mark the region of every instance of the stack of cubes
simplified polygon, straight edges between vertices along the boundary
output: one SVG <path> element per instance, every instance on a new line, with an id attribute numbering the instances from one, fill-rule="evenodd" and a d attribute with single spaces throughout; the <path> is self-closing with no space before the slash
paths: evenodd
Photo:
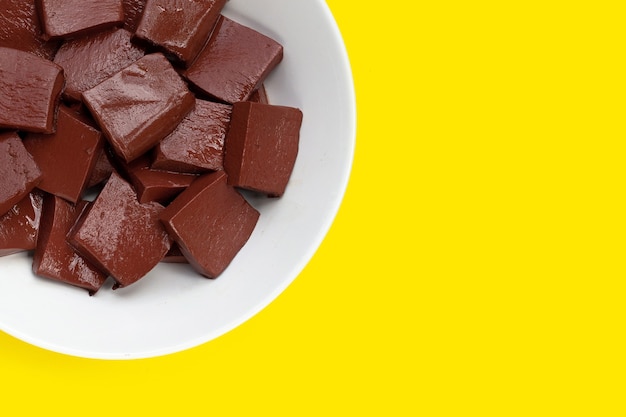
<path id="1" fill-rule="evenodd" d="M 270 104 L 263 83 L 283 59 L 283 47 L 277 41 L 222 15 L 227 0 L 181 1 L 171 0 L 10 0 L 0 16 L 0 71 L 0 257 L 32 250 L 34 274 L 84 288 L 94 295 L 111 276 L 116 288 L 129 286 L 147 275 L 160 261 L 185 262 L 207 278 L 218 278 L 252 235 L 260 215 L 241 193 L 242 189 L 279 199 L 285 192 L 297 157 L 303 114 L 298 108 Z M 95 190 L 96 197 L 90 202 L 84 197 Z"/>

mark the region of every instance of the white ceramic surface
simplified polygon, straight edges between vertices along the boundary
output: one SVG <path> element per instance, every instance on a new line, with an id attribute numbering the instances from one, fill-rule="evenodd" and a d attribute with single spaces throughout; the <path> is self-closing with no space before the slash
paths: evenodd
<path id="1" fill-rule="evenodd" d="M 215 280 L 203 279 L 188 266 L 160 264 L 148 276 L 128 288 L 112 291 L 109 283 L 92 298 L 85 291 L 34 276 L 31 270 L 31 258 L 23 253 L 0 259 L 0 330 L 39 347 L 76 356 L 107 359 L 128 359 L 158 356 L 183 350 L 206 342 L 232 329 L 251 317 L 267 305 L 285 289 L 302 270 L 323 240 L 338 210 L 348 181 L 354 151 L 356 116 L 352 77 L 342 38 L 324 0 L 230 0 L 223 14 L 280 41 L 285 47 L 285 59 L 265 83 L 271 103 L 302 108 L 304 115 L 299 156 L 285 196 L 277 200 L 245 195 L 261 213 L 261 218 L 250 240 L 222 276 Z"/>

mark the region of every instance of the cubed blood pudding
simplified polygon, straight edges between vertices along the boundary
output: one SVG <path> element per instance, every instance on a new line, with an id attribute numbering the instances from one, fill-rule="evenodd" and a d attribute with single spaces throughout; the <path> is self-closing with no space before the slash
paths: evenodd
<path id="1" fill-rule="evenodd" d="M 182 2 L 178 0 L 148 0 L 145 5 L 142 17 L 136 31 L 137 37 L 161 48 L 165 54 L 173 57 L 185 65 L 189 64 L 195 59 L 206 43 L 220 15 L 222 9 L 226 3 L 226 0 L 195 0 Z"/>
<path id="2" fill-rule="evenodd" d="M 140 204 L 133 188 L 117 174 L 113 173 L 87 213 L 77 223 L 68 236 L 69 243 L 82 255 L 116 280 L 116 287 L 125 287 L 134 283 L 145 276 L 164 258 L 171 246 L 171 240 L 158 218 L 164 207 L 155 202 Z"/>
<path id="3" fill-rule="evenodd" d="M 101 288 L 108 276 L 76 252 L 67 242 L 66 236 L 89 203 L 86 201 L 82 201 L 75 205 L 48 193 L 44 200 L 43 216 L 41 224 L 37 246 L 33 258 L 33 272 L 37 275 L 70 284 L 88 290 L 92 295 Z"/>
<path id="4" fill-rule="evenodd" d="M 55 119 L 57 106 L 64 86 L 64 75 L 61 67 L 45 59 L 24 51 L 8 48 L 0 47 L 0 128 L 15 129 L 26 131 L 42 133 L 52 133 L 55 128 Z"/>
<path id="5" fill-rule="evenodd" d="M 40 182 L 42 178 L 42 173 L 32 157 L 27 151 L 23 144 L 22 139 L 14 132 L 0 134 L 0 215 L 4 215 L 16 204 L 28 195 Z"/>
<path id="6" fill-rule="evenodd" d="M 169 252 L 166 255 L 162 261 L 164 263 L 187 264 L 189 263 L 184 256 L 182 252 L 176 243 L 177 242 L 173 242 Z"/>
<path id="7" fill-rule="evenodd" d="M 190 264 L 201 274 L 210 278 L 216 278 L 222 273 L 249 239 L 258 221 L 259 212 L 251 206 L 237 190 L 227 184 L 226 175 L 222 170 L 202 176 L 174 200 L 161 214 L 160 218 L 169 233 L 173 238 Z"/>
<path id="8" fill-rule="evenodd" d="M 124 20 L 124 28 L 134 33 L 141 19 L 145 5 L 147 0 L 123 0 Z"/>
<path id="9" fill-rule="evenodd" d="M 34 250 L 36 246 L 42 212 L 43 198 L 43 193 L 35 189 L 19 202 L 7 213 L 0 217 L 0 257 L 9 255 L 20 252 Z"/>
<path id="10" fill-rule="evenodd" d="M 83 94 L 83 100 L 100 126 L 116 154 L 129 163 L 143 154 L 172 132 L 195 106 L 195 98 L 168 60 L 162 54 L 158 53 L 145 56 Z"/>
<path id="11" fill-rule="evenodd" d="M 83 92 L 94 87 L 111 76 L 143 57 L 145 53 L 143 48 L 131 43 L 132 33 L 124 29 L 111 29 L 92 36 L 83 37 L 65 42 L 60 48 L 53 61 L 64 69 L 66 84 L 64 98 L 74 101 L 81 101 Z"/>
<path id="12" fill-rule="evenodd" d="M 47 59 L 52 59 L 59 45 L 59 42 L 53 41 L 45 41 L 42 37 L 42 31 L 36 7 L 36 0 L 2 0 L 0 10 L 0 47 L 4 47 L 16 49 L 32 53 L 40 57 Z"/>
<path id="13" fill-rule="evenodd" d="M 223 170 L 223 150 L 225 137 L 230 123 L 232 106 L 201 100 L 196 100 L 195 108 L 180 124 L 171 134 L 160 142 L 155 149 L 152 167 L 156 169 L 190 173 L 201 173 L 214 170 Z"/>
<path id="14" fill-rule="evenodd" d="M 252 93 L 260 86 L 268 75 L 281 61 L 283 57 L 283 47 L 278 42 L 252 29 L 222 16 L 218 21 L 214 30 L 206 46 L 194 62 L 185 73 L 186 78 L 204 93 L 218 100 L 228 103 L 233 103 L 247 100 Z"/>
<path id="15" fill-rule="evenodd" d="M 264 104 L 270 104 L 267 92 L 264 84 L 261 85 L 261 86 L 254 91 L 248 99 L 247 101 L 249 101 Z"/>
<path id="16" fill-rule="evenodd" d="M 44 39 L 67 39 L 97 32 L 107 28 L 124 25 L 124 12 L 121 0 L 37 0 L 37 6 L 43 28 Z"/>
<path id="17" fill-rule="evenodd" d="M 38 188 L 74 203 L 78 202 L 87 186 L 93 170 L 103 147 L 104 139 L 100 131 L 82 122 L 71 109 L 61 105 L 59 111 L 56 131 L 53 135 L 33 134 L 27 135 L 24 140 L 24 145 L 42 171 L 42 181 L 38 184 Z"/>
<path id="18" fill-rule="evenodd" d="M 270 105 L 248 102 L 241 102 L 234 105 L 230 129 L 226 139 L 225 146 L 224 166 L 228 176 L 228 183 L 234 186 L 266 194 L 272 197 L 279 197 L 283 195 L 291 175 L 298 154 L 300 130 L 303 116 L 301 110 L 290 107 Z"/>
<path id="19" fill-rule="evenodd" d="M 91 173 L 87 186 L 87 189 L 103 183 L 109 178 L 114 171 L 114 168 L 110 159 L 109 153 L 105 147 L 100 152 L 96 163 Z"/>
<path id="20" fill-rule="evenodd" d="M 184 190 L 190 186 L 197 176 L 192 174 L 188 174 L 144 168 L 144 169 L 133 170 L 130 174 L 131 181 L 137 191 L 138 199 L 140 203 L 146 203 L 151 201 L 155 201 L 164 204 L 168 203 Z"/>

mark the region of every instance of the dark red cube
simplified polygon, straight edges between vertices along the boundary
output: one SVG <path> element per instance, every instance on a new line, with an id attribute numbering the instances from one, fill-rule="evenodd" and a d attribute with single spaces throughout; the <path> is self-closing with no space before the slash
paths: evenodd
<path id="1" fill-rule="evenodd" d="M 74 203 L 80 200 L 83 192 L 87 187 L 91 174 L 100 155 L 104 143 L 104 139 L 100 131 L 82 122 L 74 112 L 65 106 L 60 106 L 56 131 L 53 135 L 33 134 L 27 135 L 24 140 L 24 145 L 42 171 L 42 181 L 38 184 L 38 188 Z"/>
<path id="2" fill-rule="evenodd" d="M 173 131 L 183 119 L 195 107 L 195 98 L 168 60 L 162 54 L 158 53 L 145 56 L 83 94 L 83 100 L 102 129 L 115 153 L 127 162 L 134 160 L 145 153 Z"/>
<path id="3" fill-rule="evenodd" d="M 228 183 L 234 186 L 259 192 L 272 197 L 279 197 L 283 195 L 292 173 L 298 153 L 300 132 L 303 116 L 301 110 L 291 107 L 279 106 L 248 102 L 241 102 L 234 105 L 230 128 L 225 143 L 224 167 L 228 175 Z"/>
<path id="4" fill-rule="evenodd" d="M 30 53 L 14 49 L 0 47 L 0 128 L 15 129 L 32 132 L 43 133 L 54 133 L 57 107 L 64 85 L 64 75 L 61 67 L 45 59 Z"/>
<path id="5" fill-rule="evenodd" d="M 20 252 L 34 250 L 36 246 L 42 212 L 43 200 L 43 193 L 35 189 L 19 202 L 8 212 L 0 217 L 0 257 L 9 255 Z"/>
<path id="6" fill-rule="evenodd" d="M 94 33 L 110 27 L 121 26 L 124 21 L 124 12 L 121 0 L 37 0 L 37 6 L 43 28 L 45 39 L 66 39 Z"/>
<path id="7" fill-rule="evenodd" d="M 182 2 L 178 0 L 148 0 L 145 5 L 142 16 L 135 33 L 137 37 L 159 47 L 165 54 L 173 57 L 185 65 L 190 64 L 198 55 L 207 41 L 214 27 L 227 0 L 199 0 Z"/>
<path id="8" fill-rule="evenodd" d="M 187 260 L 201 274 L 210 278 L 216 278 L 224 271 L 251 236 L 259 217 L 259 212 L 251 206 L 237 190 L 227 184 L 226 175 L 222 170 L 214 173 L 207 174 L 197 180 L 186 190 L 182 193 L 160 214 L 160 218 L 169 233 L 178 245 Z"/>
<path id="9" fill-rule="evenodd" d="M 104 283 L 108 275 L 97 268 L 91 263 L 80 255 L 68 244 L 66 236 L 88 204 L 86 200 L 74 205 L 58 197 L 48 194 L 44 201 L 44 209 L 37 246 L 33 260 L 33 272 L 37 275 L 86 289 L 92 294 L 98 291 Z"/>
<path id="10" fill-rule="evenodd" d="M 0 215 L 4 215 L 16 204 L 28 195 L 40 182 L 42 178 L 42 173 L 32 157 L 27 151 L 23 144 L 22 139 L 14 132 L 0 133 Z"/>
<path id="11" fill-rule="evenodd" d="M 171 134 L 160 142 L 155 149 L 152 167 L 156 169 L 190 173 L 202 173 L 213 170 L 223 170 L 223 146 L 230 122 L 232 106 L 201 100 L 196 100 L 196 106 Z"/>
<path id="12" fill-rule="evenodd" d="M 185 73 L 186 78 L 203 92 L 220 101 L 228 103 L 234 103 L 247 100 L 254 91 L 259 87 L 274 68 L 283 60 L 283 47 L 276 41 L 248 27 L 222 16 L 219 20 L 206 46 L 195 61 Z"/>
<path id="13" fill-rule="evenodd" d="M 116 280 L 116 287 L 126 287 L 141 279 L 159 263 L 170 249 L 171 240 L 158 218 L 163 209 L 161 205 L 155 202 L 140 204 L 134 189 L 117 174 L 113 173 L 87 213 L 78 222 L 68 237 L 68 241 L 82 255 Z"/>

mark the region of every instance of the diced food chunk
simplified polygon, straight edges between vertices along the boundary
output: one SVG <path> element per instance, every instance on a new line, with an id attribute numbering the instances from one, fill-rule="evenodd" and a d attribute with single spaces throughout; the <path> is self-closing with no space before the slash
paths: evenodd
<path id="1" fill-rule="evenodd" d="M 81 254 L 116 280 L 116 287 L 126 287 L 141 279 L 159 263 L 170 249 L 171 240 L 158 218 L 164 207 L 155 202 L 140 204 L 132 187 L 117 174 L 113 173 L 87 213 L 79 221 L 68 236 L 69 243 Z"/>
<path id="2" fill-rule="evenodd" d="M 263 83 L 260 87 L 255 90 L 249 98 L 248 101 L 264 104 L 270 104 L 266 89 L 264 84 Z"/>
<path id="3" fill-rule="evenodd" d="M 104 182 L 109 178 L 114 171 L 114 168 L 109 157 L 109 154 L 105 146 L 100 152 L 96 163 L 94 168 L 91 173 L 90 178 L 87 185 L 87 188 L 91 188 Z"/>
<path id="4" fill-rule="evenodd" d="M 44 39 L 67 39 L 97 32 L 104 29 L 122 25 L 124 21 L 124 11 L 122 5 L 122 0 L 38 0 L 37 5 L 44 33 Z"/>
<path id="5" fill-rule="evenodd" d="M 74 203 L 78 202 L 87 186 L 89 179 L 101 152 L 104 142 L 101 132 L 79 120 L 73 111 L 61 105 L 58 115 L 57 130 L 53 135 L 33 134 L 27 135 L 24 140 L 24 145 L 35 161 L 42 172 L 42 181 L 38 184 L 38 188 Z"/>
<path id="6" fill-rule="evenodd" d="M 192 0 L 184 2 L 177 0 L 148 0 L 143 11 L 143 15 L 136 31 L 137 37 L 158 46 L 166 53 L 186 65 L 191 63 L 197 56 L 205 44 L 227 0 Z"/>
<path id="7" fill-rule="evenodd" d="M 83 93 L 83 100 L 100 126 L 116 154 L 129 163 L 143 154 L 172 132 L 195 105 L 195 98 L 173 67 L 161 53 L 147 55 L 93 88 Z"/>
<path id="8" fill-rule="evenodd" d="M 42 211 L 43 197 L 43 193 L 35 189 L 19 202 L 7 213 L 0 217 L 0 257 L 9 255 L 20 252 L 34 250 L 36 246 Z"/>
<path id="9" fill-rule="evenodd" d="M 52 133 L 55 128 L 55 117 L 56 109 L 64 84 L 63 69 L 56 64 L 27 52 L 8 48 L 0 47 L 0 128 L 16 129 L 33 132 L 46 133 Z"/>
<path id="10" fill-rule="evenodd" d="M 81 101 L 83 92 L 90 89 L 144 56 L 144 49 L 131 43 L 132 33 L 124 29 L 111 29 L 92 36 L 84 37 L 65 42 L 56 54 L 54 61 L 64 69 L 66 84 L 64 98 L 74 101 Z"/>
<path id="11" fill-rule="evenodd" d="M 173 242 L 169 252 L 166 255 L 162 261 L 164 263 L 189 264 L 188 262 L 182 253 L 176 242 Z"/>
<path id="12" fill-rule="evenodd" d="M 228 103 L 234 103 L 247 100 L 254 90 L 258 88 L 269 74 L 281 61 L 283 57 L 283 47 L 276 41 L 248 27 L 222 16 L 219 20 L 206 46 L 195 61 L 185 73 L 186 78 L 203 92 L 218 100 Z"/>
<path id="13" fill-rule="evenodd" d="M 258 221 L 259 212 L 250 205 L 237 190 L 227 185 L 226 175 L 222 170 L 214 173 L 207 174 L 197 180 L 186 190 L 182 193 L 161 213 L 160 218 L 169 233 L 173 238 L 190 264 L 201 274 L 210 278 L 216 278 L 222 273 L 249 239 Z"/>
<path id="14" fill-rule="evenodd" d="M 225 146 L 224 166 L 228 177 L 228 183 L 234 186 L 259 192 L 272 197 L 279 197 L 283 195 L 292 173 L 298 153 L 300 130 L 303 116 L 300 110 L 292 107 L 278 106 L 247 102 L 241 102 L 234 105 L 230 129 L 226 139 Z"/>
<path id="15" fill-rule="evenodd" d="M 2 0 L 0 3 L 0 47 L 4 47 L 16 49 L 32 53 L 42 58 L 48 59 L 52 59 L 59 45 L 57 41 L 45 41 L 42 37 L 42 31 L 36 7 L 36 0 Z"/>
<path id="16" fill-rule="evenodd" d="M 141 19 L 146 2 L 146 0 L 123 0 L 124 19 L 124 28 L 134 33 Z"/>
<path id="17" fill-rule="evenodd" d="M 201 100 L 196 100 L 195 108 L 170 135 L 160 142 L 155 149 L 152 168 L 172 171 L 192 173 L 200 173 L 215 170 L 223 170 L 223 150 L 225 137 L 230 123 L 232 106 Z"/>
<path id="18" fill-rule="evenodd" d="M 165 204 L 169 202 L 188 187 L 197 177 L 195 175 L 144 168 L 144 169 L 133 170 L 130 174 L 131 181 L 137 191 L 138 199 L 140 203 L 145 203 L 153 201 Z"/>
<path id="19" fill-rule="evenodd" d="M 92 294 L 98 291 L 105 282 L 107 275 L 77 253 L 67 242 L 66 236 L 88 204 L 86 200 L 74 205 L 58 197 L 49 194 L 44 198 L 43 219 L 41 223 L 38 241 L 33 260 L 33 271 L 36 275 L 63 282 L 86 289 Z"/>
<path id="20" fill-rule="evenodd" d="M 14 132 L 0 134 L 0 215 L 4 215 L 16 204 L 28 195 L 39 183 L 42 177 L 42 173 L 32 157 L 26 150 L 20 137 Z"/>

